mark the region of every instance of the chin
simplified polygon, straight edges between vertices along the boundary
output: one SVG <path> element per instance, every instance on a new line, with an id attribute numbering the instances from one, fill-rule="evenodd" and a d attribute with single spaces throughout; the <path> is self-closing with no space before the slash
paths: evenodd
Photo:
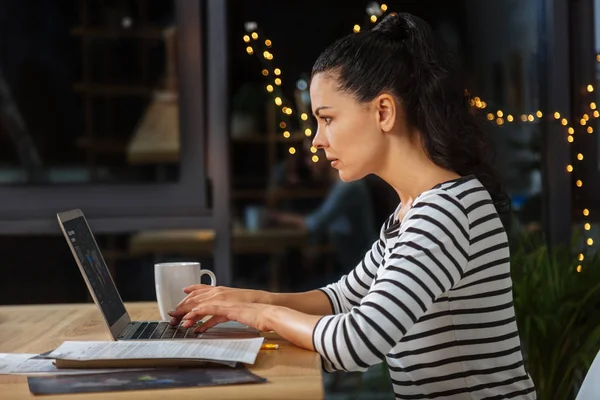
<path id="1" fill-rule="evenodd" d="M 341 180 L 345 182 L 349 182 L 361 179 L 366 175 L 364 174 L 358 174 L 342 169 L 338 170 L 339 176 Z"/>

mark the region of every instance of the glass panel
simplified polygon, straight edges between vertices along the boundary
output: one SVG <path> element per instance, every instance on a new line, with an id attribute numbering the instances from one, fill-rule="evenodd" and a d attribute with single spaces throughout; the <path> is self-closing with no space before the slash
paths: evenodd
<path id="1" fill-rule="evenodd" d="M 541 4 L 539 0 L 481 2 L 473 0 L 466 0 L 465 5 L 465 16 L 464 23 L 439 24 L 438 29 L 444 38 L 452 38 L 457 52 L 462 55 L 469 80 L 473 106 L 485 114 L 486 128 L 496 147 L 496 165 L 505 180 L 506 187 L 513 200 L 513 206 L 522 224 L 532 229 L 539 229 L 542 215 L 541 196 L 542 191 L 540 152 L 544 126 L 543 118 L 554 118 L 548 110 L 541 110 L 539 89 L 541 84 L 539 72 L 542 65 L 539 50 L 541 21 L 539 17 Z M 570 110 L 558 110 L 566 115 Z"/>
<path id="2" fill-rule="evenodd" d="M 46 2 L 11 1 L 3 5 L 0 17 L 0 185 L 63 184 L 173 181 L 178 179 L 178 156 L 179 144 L 176 63 L 176 34 L 172 1 L 134 0 L 82 0 Z"/>

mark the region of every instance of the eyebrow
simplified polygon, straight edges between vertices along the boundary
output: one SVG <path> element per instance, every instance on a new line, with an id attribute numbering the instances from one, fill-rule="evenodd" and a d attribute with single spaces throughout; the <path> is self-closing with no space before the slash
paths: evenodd
<path id="1" fill-rule="evenodd" d="M 327 106 L 319 106 L 321 107 L 317 107 L 314 113 L 316 117 L 317 116 L 318 117 L 321 110 L 325 109 L 329 109 L 333 107 Z"/>

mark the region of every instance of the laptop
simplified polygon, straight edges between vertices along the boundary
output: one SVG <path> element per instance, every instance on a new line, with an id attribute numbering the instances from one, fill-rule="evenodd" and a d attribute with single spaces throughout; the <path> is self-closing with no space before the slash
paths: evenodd
<path id="1" fill-rule="evenodd" d="M 245 325 L 231 321 L 210 329 L 205 333 L 200 334 L 194 333 L 195 327 L 185 329 L 180 326 L 171 326 L 167 321 L 132 321 L 126 309 L 85 217 L 81 210 L 77 209 L 57 214 L 58 221 L 70 249 L 81 272 L 93 299 L 101 313 L 113 339 L 117 341 L 124 340 L 174 340 L 206 338 L 212 338 L 236 336 L 255 337 L 260 335 L 258 331 Z"/>

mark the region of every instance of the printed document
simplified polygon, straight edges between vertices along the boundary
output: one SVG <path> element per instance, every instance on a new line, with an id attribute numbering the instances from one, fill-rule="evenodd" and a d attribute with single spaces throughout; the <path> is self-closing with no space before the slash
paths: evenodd
<path id="1" fill-rule="evenodd" d="M 49 358 L 80 361 L 103 360 L 159 359 L 203 360 L 212 361 L 242 362 L 248 364 L 254 364 L 255 360 L 265 338 L 260 338 L 226 340 L 222 339 L 213 340 L 207 339 L 199 340 L 171 341 L 116 341 L 112 342 L 94 341 L 67 341 L 49 354 Z"/>

